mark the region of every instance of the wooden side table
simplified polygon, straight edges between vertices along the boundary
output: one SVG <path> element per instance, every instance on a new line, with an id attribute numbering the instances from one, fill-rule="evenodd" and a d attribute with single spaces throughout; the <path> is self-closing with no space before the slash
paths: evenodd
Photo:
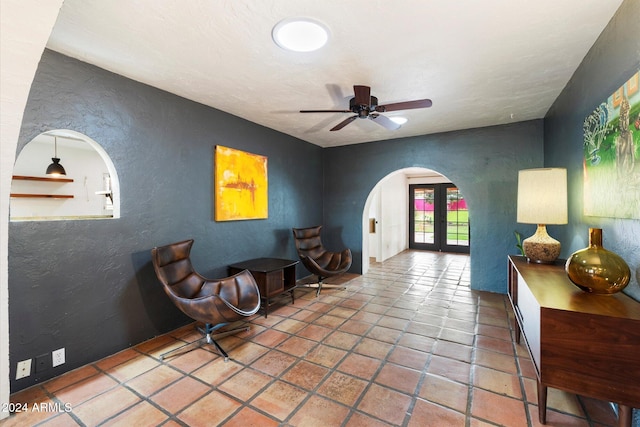
<path id="1" fill-rule="evenodd" d="M 508 294 L 514 311 L 516 342 L 523 338 L 537 374 L 539 420 L 544 425 L 546 421 L 547 386 L 597 399 L 618 403 L 619 407 L 618 421 L 620 426 L 631 426 L 632 407 L 640 408 L 640 303 L 622 293 L 610 295 L 592 295 L 581 290 L 569 281 L 561 261 L 551 265 L 528 263 L 525 257 L 509 255 L 508 268 Z"/>
<path id="2" fill-rule="evenodd" d="M 292 303 L 294 303 L 294 290 L 296 287 L 296 266 L 300 261 L 274 258 L 257 258 L 233 264 L 228 267 L 229 274 L 232 275 L 244 270 L 249 270 L 254 277 L 258 286 L 260 292 L 261 302 L 265 317 L 267 317 L 271 298 L 288 292 L 291 296 Z"/>

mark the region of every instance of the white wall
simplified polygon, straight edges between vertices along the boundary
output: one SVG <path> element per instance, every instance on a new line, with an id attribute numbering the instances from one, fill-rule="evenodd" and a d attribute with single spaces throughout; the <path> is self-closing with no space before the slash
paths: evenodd
<path id="1" fill-rule="evenodd" d="M 0 407 L 9 402 L 9 341 L 8 318 L 8 241 L 9 197 L 12 173 L 21 123 L 30 88 L 40 59 L 62 4 L 64 0 L 1 0 L 0 5 L 0 95 Z M 0 411 L 0 419 L 10 414 Z"/>
<path id="2" fill-rule="evenodd" d="M 452 182 L 449 179 L 442 175 L 436 176 L 414 177 L 408 177 L 408 185 L 419 184 L 431 184 L 448 183 Z"/>
<path id="3" fill-rule="evenodd" d="M 381 235 L 380 260 L 384 261 L 408 248 L 408 188 L 407 179 L 404 174 L 397 174 L 390 177 L 383 182 L 380 188 L 380 195 L 381 217 L 378 224 L 378 228 Z"/>
<path id="4" fill-rule="evenodd" d="M 369 219 L 375 221 L 375 232 L 368 235 L 369 243 L 369 252 L 368 257 L 376 259 L 379 263 L 380 259 L 380 249 L 379 251 L 380 243 L 380 238 L 379 240 L 380 232 L 378 226 L 378 221 L 380 218 L 381 213 L 380 210 L 380 191 L 375 191 L 372 196 L 373 197 L 369 211 Z M 365 230 L 369 230 L 367 227 Z"/>

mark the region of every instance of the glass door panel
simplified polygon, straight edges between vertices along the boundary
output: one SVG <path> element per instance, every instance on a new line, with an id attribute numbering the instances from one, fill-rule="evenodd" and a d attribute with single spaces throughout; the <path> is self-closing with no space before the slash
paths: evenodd
<path id="1" fill-rule="evenodd" d="M 414 202 L 415 212 L 413 217 L 414 219 L 414 238 L 416 242 L 434 244 L 434 189 L 430 188 L 417 188 L 414 193 Z"/>
<path id="2" fill-rule="evenodd" d="M 446 240 L 443 245 L 443 250 L 460 252 L 468 252 L 469 242 L 469 215 L 465 199 L 456 186 L 445 186 L 446 210 Z"/>
<path id="3" fill-rule="evenodd" d="M 410 185 L 410 205 L 409 210 L 410 214 L 409 225 L 410 232 L 409 247 L 414 249 L 437 250 L 436 237 L 438 225 L 436 219 L 436 187 L 433 185 Z"/>

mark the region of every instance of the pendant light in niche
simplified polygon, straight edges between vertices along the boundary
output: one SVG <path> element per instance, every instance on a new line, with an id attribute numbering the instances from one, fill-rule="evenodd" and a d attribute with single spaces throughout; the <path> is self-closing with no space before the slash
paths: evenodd
<path id="1" fill-rule="evenodd" d="M 47 175 L 57 176 L 62 175 L 66 175 L 66 172 L 64 168 L 60 163 L 60 158 L 57 157 L 57 138 L 58 137 L 54 136 L 54 156 L 52 159 L 53 163 L 48 166 L 46 172 Z"/>

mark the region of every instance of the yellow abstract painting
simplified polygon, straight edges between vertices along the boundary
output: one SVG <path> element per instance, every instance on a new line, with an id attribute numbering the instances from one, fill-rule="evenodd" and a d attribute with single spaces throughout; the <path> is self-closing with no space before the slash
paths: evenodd
<path id="1" fill-rule="evenodd" d="M 267 157 L 246 152 L 218 145 L 215 150 L 215 221 L 223 221 L 257 219 L 263 219 L 268 218 L 268 190 Z"/>

